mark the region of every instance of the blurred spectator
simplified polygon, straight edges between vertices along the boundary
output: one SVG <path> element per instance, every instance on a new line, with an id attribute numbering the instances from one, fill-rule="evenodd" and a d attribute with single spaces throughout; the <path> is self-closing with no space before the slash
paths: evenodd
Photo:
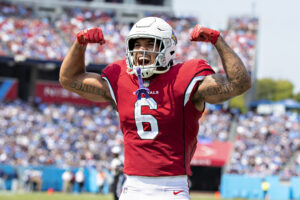
<path id="1" fill-rule="evenodd" d="M 12 177 L 10 177 L 11 179 L 11 190 L 14 194 L 15 193 L 19 190 L 19 176 L 18 171 L 15 166 L 13 169 L 13 171 L 10 176 Z"/>
<path id="2" fill-rule="evenodd" d="M 42 183 L 42 172 L 38 170 L 31 170 L 30 179 L 30 181 L 32 185 L 32 191 L 41 191 Z"/>
<path id="3" fill-rule="evenodd" d="M 4 171 L 0 168 L 0 190 L 6 190 L 6 186 L 5 183 L 6 179 L 6 175 Z"/>
<path id="4" fill-rule="evenodd" d="M 118 200 L 121 193 L 120 186 L 118 189 L 118 185 L 123 185 L 122 183 L 124 183 L 124 179 L 119 179 L 123 177 L 124 177 L 123 172 L 123 161 L 121 157 L 121 148 L 118 146 L 114 146 L 111 150 L 113 157 L 113 159 L 111 163 L 111 171 L 113 175 L 114 178 L 112 186 L 112 191 L 114 195 L 114 200 Z"/>
<path id="5" fill-rule="evenodd" d="M 62 175 L 63 185 L 63 192 L 66 193 L 71 193 L 73 191 L 74 179 L 75 178 L 73 172 L 69 169 L 67 169 L 67 171 L 66 169 Z"/>
<path id="6" fill-rule="evenodd" d="M 97 174 L 97 182 L 98 192 L 101 193 L 102 193 L 103 187 L 104 187 L 105 179 L 105 173 L 100 169 Z"/>
<path id="7" fill-rule="evenodd" d="M 80 193 L 84 191 L 84 183 L 85 181 L 84 170 L 81 166 L 81 168 L 79 168 L 77 172 L 75 174 L 75 182 L 78 186 L 78 192 Z"/>
<path id="8" fill-rule="evenodd" d="M 269 199 L 268 194 L 269 189 L 270 187 L 270 183 L 268 182 L 264 179 L 263 178 L 261 185 L 261 187 L 263 191 L 263 199 L 265 200 Z"/>
<path id="9" fill-rule="evenodd" d="M 41 190 L 42 182 L 42 172 L 38 170 L 32 169 L 26 169 L 24 173 L 25 187 L 26 191 L 30 192 L 35 191 L 39 191 Z"/>

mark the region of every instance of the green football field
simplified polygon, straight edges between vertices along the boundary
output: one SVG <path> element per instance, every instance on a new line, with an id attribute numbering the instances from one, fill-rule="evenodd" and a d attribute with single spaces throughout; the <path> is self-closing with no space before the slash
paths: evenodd
<path id="1" fill-rule="evenodd" d="M 113 198 L 111 194 L 106 195 L 94 194 L 66 194 L 60 193 L 58 192 L 53 194 L 43 193 L 22 193 L 16 194 L 7 192 L 1 193 L 0 191 L 0 200 L 113 200 Z M 192 193 L 191 196 L 191 200 L 215 200 L 214 195 L 215 194 L 204 194 Z"/>

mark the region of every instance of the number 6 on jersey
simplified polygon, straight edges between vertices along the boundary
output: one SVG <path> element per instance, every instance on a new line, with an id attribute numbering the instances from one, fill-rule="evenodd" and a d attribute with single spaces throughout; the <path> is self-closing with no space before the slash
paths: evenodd
<path id="1" fill-rule="evenodd" d="M 157 109 L 157 104 L 153 98 L 147 98 L 149 99 L 143 98 L 139 99 L 141 100 L 137 100 L 137 102 L 135 104 L 135 120 L 137 128 L 137 132 L 141 139 L 153 139 L 157 136 L 158 132 L 158 125 L 157 121 L 155 117 L 151 115 L 142 114 L 141 111 L 142 106 L 147 106 L 152 110 Z M 151 127 L 151 130 L 149 131 L 145 131 L 143 125 L 143 123 L 149 123 Z"/>

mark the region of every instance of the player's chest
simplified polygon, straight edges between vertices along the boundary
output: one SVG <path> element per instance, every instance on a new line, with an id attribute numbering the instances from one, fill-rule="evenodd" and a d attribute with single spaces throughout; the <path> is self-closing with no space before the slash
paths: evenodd
<path id="1" fill-rule="evenodd" d="M 120 116 L 120 120 L 129 121 L 138 119 L 139 117 L 144 118 L 150 118 L 151 116 L 158 120 L 168 120 L 173 118 L 177 115 L 182 111 L 183 99 L 183 88 L 178 87 L 174 84 L 151 81 L 149 82 L 144 82 L 145 86 L 149 89 L 148 93 L 149 97 L 142 96 L 139 100 L 136 92 L 139 88 L 138 84 L 134 82 L 130 82 L 126 84 L 122 84 L 118 90 L 117 98 L 118 104 L 117 108 Z"/>

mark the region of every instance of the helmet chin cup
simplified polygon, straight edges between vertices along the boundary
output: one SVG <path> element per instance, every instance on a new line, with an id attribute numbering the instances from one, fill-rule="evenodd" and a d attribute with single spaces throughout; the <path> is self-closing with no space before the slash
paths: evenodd
<path id="1" fill-rule="evenodd" d="M 139 75 L 137 73 L 137 68 L 140 68 L 141 70 L 141 74 L 142 78 L 148 78 L 150 77 L 155 73 L 153 72 L 154 68 L 148 68 L 146 67 L 142 68 L 138 66 L 135 66 L 134 69 L 135 75 Z"/>

